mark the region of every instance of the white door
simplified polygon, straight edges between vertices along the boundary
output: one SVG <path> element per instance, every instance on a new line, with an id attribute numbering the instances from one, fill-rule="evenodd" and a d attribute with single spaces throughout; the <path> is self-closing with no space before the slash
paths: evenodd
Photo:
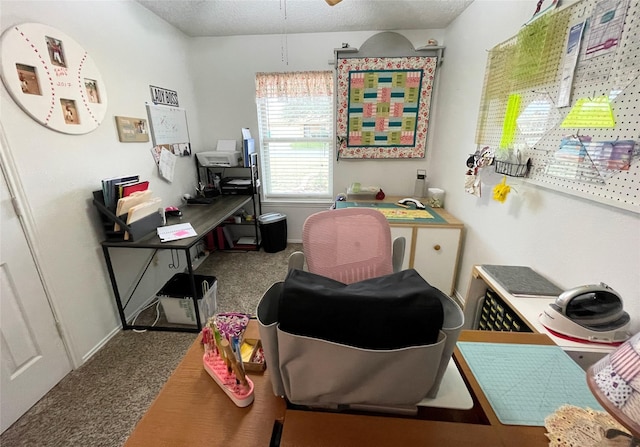
<path id="1" fill-rule="evenodd" d="M 0 423 L 2 433 L 52 388 L 71 370 L 71 364 L 63 342 L 57 330 L 54 317 L 19 218 L 14 210 L 5 177 L 2 172 L 0 183 L 0 364 Z"/>

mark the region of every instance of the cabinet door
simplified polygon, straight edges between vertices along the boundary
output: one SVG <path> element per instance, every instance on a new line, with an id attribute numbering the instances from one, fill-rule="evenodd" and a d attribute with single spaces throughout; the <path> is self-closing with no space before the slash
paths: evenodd
<path id="1" fill-rule="evenodd" d="M 416 238 L 414 262 L 413 268 L 430 284 L 450 296 L 454 294 L 454 284 L 460 239 L 461 229 L 457 228 L 430 228 L 417 228 Z"/>
<path id="2" fill-rule="evenodd" d="M 413 227 L 394 227 L 390 227 L 391 231 L 391 235 L 392 241 L 398 237 L 405 237 L 405 249 L 402 264 L 402 270 L 410 269 L 410 259 L 412 243 L 412 237 Z"/>

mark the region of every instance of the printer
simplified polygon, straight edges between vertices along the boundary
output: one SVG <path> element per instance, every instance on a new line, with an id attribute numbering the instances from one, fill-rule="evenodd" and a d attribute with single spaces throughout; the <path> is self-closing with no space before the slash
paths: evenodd
<path id="1" fill-rule="evenodd" d="M 239 166 L 240 162 L 242 159 L 239 151 L 207 151 L 196 153 L 199 164 L 203 167 L 234 167 Z"/>

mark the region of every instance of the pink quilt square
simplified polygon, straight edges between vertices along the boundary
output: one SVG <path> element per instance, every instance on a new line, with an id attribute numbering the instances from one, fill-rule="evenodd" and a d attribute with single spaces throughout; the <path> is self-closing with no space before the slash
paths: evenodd
<path id="1" fill-rule="evenodd" d="M 383 132 L 387 130 L 388 126 L 389 120 L 384 118 L 380 118 L 376 119 L 376 125 L 375 127 L 377 132 Z"/>
<path id="2" fill-rule="evenodd" d="M 378 102 L 390 103 L 391 99 L 391 89 L 389 88 L 379 88 L 377 91 Z"/>
<path id="3" fill-rule="evenodd" d="M 363 117 L 369 118 L 375 116 L 375 110 L 376 112 L 375 104 L 371 103 L 364 103 L 363 106 Z"/>
<path id="4" fill-rule="evenodd" d="M 414 132 L 410 132 L 404 131 L 406 132 L 402 132 L 400 141 L 402 145 L 409 145 L 413 143 Z"/>

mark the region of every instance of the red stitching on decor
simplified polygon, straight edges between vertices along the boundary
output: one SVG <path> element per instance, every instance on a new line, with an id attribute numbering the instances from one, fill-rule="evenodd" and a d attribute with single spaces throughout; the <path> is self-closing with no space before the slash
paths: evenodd
<path id="1" fill-rule="evenodd" d="M 51 105 L 44 124 L 48 126 L 48 123 L 51 118 L 52 114 L 55 104 L 55 90 L 53 86 L 52 78 L 46 64 L 46 61 L 42 57 L 38 50 L 35 46 L 25 34 L 17 26 L 13 28 L 25 39 L 25 40 L 32 48 L 36 53 L 38 57 L 43 65 L 46 73 L 49 78 L 52 89 L 52 98 Z"/>
<path id="2" fill-rule="evenodd" d="M 90 116 L 96 124 L 100 124 L 98 120 L 94 115 L 92 110 L 89 106 L 86 96 L 86 91 L 83 85 L 82 78 L 81 74 L 83 66 L 88 56 L 88 52 L 87 54 L 86 50 L 79 64 L 77 76 L 78 76 L 78 82 L 80 86 L 82 99 L 85 107 L 89 113 Z"/>

